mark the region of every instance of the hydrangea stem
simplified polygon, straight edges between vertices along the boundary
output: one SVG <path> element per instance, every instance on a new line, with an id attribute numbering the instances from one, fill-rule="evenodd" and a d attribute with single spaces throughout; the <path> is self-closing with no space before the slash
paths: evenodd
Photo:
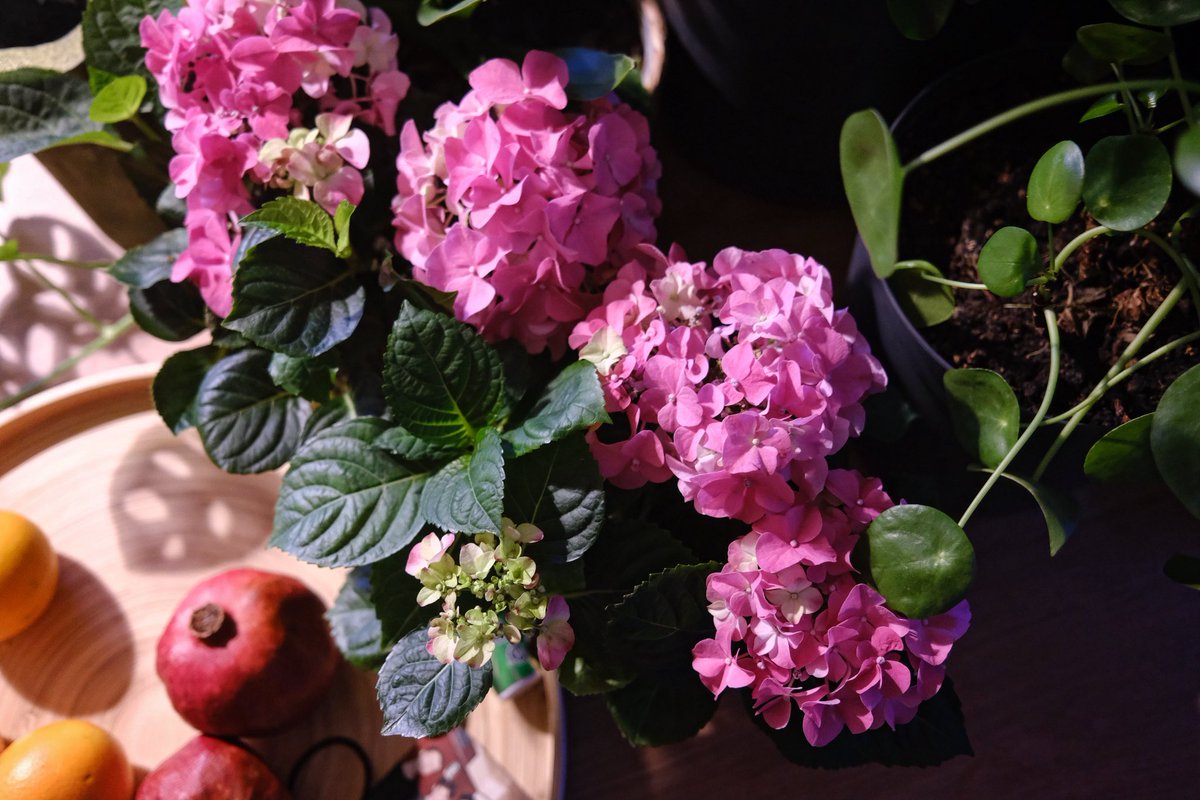
<path id="1" fill-rule="evenodd" d="M 46 375 L 26 385 L 14 394 L 0 400 L 0 410 L 6 409 L 20 402 L 39 391 L 55 379 L 91 355 L 112 343 L 132 327 L 134 322 L 131 314 L 128 313 L 117 321 L 101 328 L 98 335 L 76 353 L 60 362 Z"/>
<path id="2" fill-rule="evenodd" d="M 1053 309 L 1043 309 L 1049 341 L 1050 355 L 1049 375 L 1043 399 L 1034 417 L 1013 446 L 988 478 L 957 523 L 960 528 L 964 526 L 989 492 L 1036 431 L 1047 414 L 1056 390 L 1059 373 L 1061 355 L 1056 313 Z"/>
<path id="3" fill-rule="evenodd" d="M 1182 297 L 1186 288 L 1186 280 L 1180 280 L 1156 310 L 1106 374 L 1070 417 L 1051 444 L 1032 476 L 1035 482 L 1041 478 L 1057 453 L 1093 406 L 1100 400 L 1115 378 L 1137 354 L 1145 343 Z"/>
<path id="4" fill-rule="evenodd" d="M 1159 88 L 1173 88 L 1182 91 L 1200 92 L 1200 83 L 1184 80 L 1144 79 L 1140 80 L 1113 82 L 1078 88 L 1049 95 L 1017 106 L 980 123 L 923 152 L 902 168 L 906 174 L 996 129 L 1022 118 L 1050 108 L 1076 101 L 1115 92 Z"/>

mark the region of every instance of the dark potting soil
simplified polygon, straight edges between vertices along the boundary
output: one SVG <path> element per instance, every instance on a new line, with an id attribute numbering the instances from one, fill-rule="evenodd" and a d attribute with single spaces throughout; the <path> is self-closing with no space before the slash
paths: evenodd
<path id="1" fill-rule="evenodd" d="M 923 330 L 926 340 L 955 367 L 984 367 L 1002 374 L 1016 390 L 1024 418 L 1031 417 L 1042 400 L 1049 371 L 1049 347 L 1042 311 L 1046 304 L 1056 309 L 1061 343 L 1061 371 L 1051 413 L 1067 410 L 1086 397 L 1182 276 L 1173 262 L 1148 239 L 1123 234 L 1093 239 L 1069 258 L 1043 301 L 1030 290 L 1013 298 L 1000 298 L 988 292 L 954 289 L 956 309 L 952 320 Z M 980 250 L 991 235 L 1004 225 L 1019 225 L 1031 230 L 1045 253 L 1046 224 L 1033 221 L 1026 210 L 1026 184 L 1039 154 L 1057 140 L 1027 128 L 1007 138 L 993 134 L 916 171 L 907 185 L 901 248 L 902 257 L 928 259 L 952 279 L 979 283 L 976 266 Z M 1154 410 L 1163 392 L 1177 376 L 1200 360 L 1200 347 L 1193 343 L 1151 363 L 1108 392 L 1084 421 L 1107 428 Z M 1190 295 L 1184 297 L 1139 352 L 1144 356 L 1166 342 L 1197 329 L 1197 314 Z M 1170 204 L 1150 228 L 1162 236 L 1195 199 L 1178 186 Z M 1096 221 L 1079 213 L 1054 230 L 1056 251 Z M 1193 219 L 1183 222 L 1183 251 L 1196 259 L 1200 249 L 1200 221 Z"/>

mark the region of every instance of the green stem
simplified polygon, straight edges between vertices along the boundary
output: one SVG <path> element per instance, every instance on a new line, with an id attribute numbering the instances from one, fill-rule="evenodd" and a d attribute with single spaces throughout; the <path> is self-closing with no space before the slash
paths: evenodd
<path id="1" fill-rule="evenodd" d="M 1089 411 L 1108 389 L 1109 383 L 1136 355 L 1168 314 L 1183 296 L 1186 288 L 1186 280 L 1181 280 L 1172 290 L 1143 326 L 1118 359 L 1071 416 L 1055 438 L 1032 476 L 1034 482 L 1040 479 L 1058 452 Z"/>
<path id="2" fill-rule="evenodd" d="M 44 288 L 56 294 L 63 299 L 76 314 L 98 331 L 104 327 L 104 323 L 77 302 L 69 292 L 54 282 L 32 263 L 24 262 L 23 267 L 29 271 Z"/>
<path id="3" fill-rule="evenodd" d="M 1051 275 L 1057 274 L 1067 259 L 1084 244 L 1097 236 L 1110 234 L 1114 231 L 1104 226 L 1098 226 L 1083 231 L 1064 246 L 1055 257 L 1051 269 Z"/>
<path id="4" fill-rule="evenodd" d="M 1049 269 L 1048 275 L 1052 278 L 1057 274 L 1059 264 L 1057 260 L 1054 238 L 1054 227 L 1052 223 L 1046 222 L 1047 250 Z"/>
<path id="5" fill-rule="evenodd" d="M 1121 65 L 1115 63 L 1111 65 L 1118 80 L 1122 85 L 1121 93 L 1124 99 L 1125 113 L 1132 133 L 1136 134 L 1143 128 L 1145 124 L 1134 96 L 1124 85 L 1126 83 Z"/>
<path id="6" fill-rule="evenodd" d="M 50 373 L 26 385 L 14 394 L 0 400 L 0 410 L 6 409 L 20 402 L 39 391 L 59 376 L 66 372 L 91 355 L 112 343 L 133 326 L 134 322 L 131 314 L 127 314 L 113 323 L 102 328 L 97 337 L 87 344 L 79 351 L 56 365 Z"/>
<path id="7" fill-rule="evenodd" d="M 1177 82 L 1182 82 L 1182 75 L 1175 50 L 1171 32 L 1169 27 L 1165 27 L 1164 32 L 1168 39 L 1171 40 L 1171 47 L 1168 55 L 1168 59 L 1172 74 Z M 1192 115 L 1192 108 L 1189 96 L 1183 87 L 1179 86 L 1178 92 L 1184 113 L 1184 118 L 1190 126 L 1197 124 Z"/>
<path id="8" fill-rule="evenodd" d="M 152 141 L 161 143 L 163 140 L 162 136 L 143 120 L 139 114 L 136 114 L 129 119 L 146 138 Z"/>
<path id="9" fill-rule="evenodd" d="M 1160 135 L 1188 121 L 1186 118 L 1180 118 L 1155 129 L 1153 133 Z"/>
<path id="10" fill-rule="evenodd" d="M 918 271 L 918 275 L 925 280 L 937 284 L 949 286 L 956 288 L 972 290 L 987 290 L 986 284 L 978 283 L 973 283 L 954 280 L 941 277 Z"/>
<path id="11" fill-rule="evenodd" d="M 84 261 L 58 258 L 53 256 L 37 253 L 19 252 L 10 258 L 2 259 L 8 261 L 38 261 L 72 268 L 89 270 L 104 269 L 110 266 L 112 262 L 108 261 Z"/>
<path id="12" fill-rule="evenodd" d="M 1169 81 L 1147 79 L 1100 84 L 1078 88 L 1049 95 L 1017 106 L 980 123 L 925 151 L 902 168 L 906 173 L 931 162 L 937 158 L 994 130 L 1029 115 L 1064 104 L 1125 89 L 1131 90 L 1163 87 L 1200 92 L 1200 83 L 1186 80 Z"/>
<path id="13" fill-rule="evenodd" d="M 1036 431 L 1049 410 L 1057 385 L 1059 374 L 1061 354 L 1056 314 L 1053 309 L 1043 309 L 1046 324 L 1050 350 L 1050 367 L 1046 390 L 1041 403 L 1034 417 L 1018 439 L 989 477 L 970 504 L 958 522 L 960 528 L 964 526 L 1005 471 Z"/>

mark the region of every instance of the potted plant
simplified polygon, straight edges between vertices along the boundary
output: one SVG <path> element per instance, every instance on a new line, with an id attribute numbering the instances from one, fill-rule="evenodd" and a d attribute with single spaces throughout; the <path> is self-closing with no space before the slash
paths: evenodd
<path id="1" fill-rule="evenodd" d="M 1116 482 L 1158 476 L 1193 514 L 1199 515 L 1194 415 L 1199 398 L 1196 247 L 1191 218 L 1200 179 L 1196 166 L 1200 140 L 1193 104 L 1199 85 L 1183 76 L 1177 51 L 1191 29 L 1174 29 L 1200 18 L 1200 6 L 1112 1 L 1127 22 L 1084 25 L 1065 63 L 1074 72 L 1097 82 L 1022 102 L 925 149 L 902 166 L 895 139 L 878 113 L 864 110 L 847 119 L 840 141 L 845 188 L 875 277 L 866 280 L 887 333 L 880 339 L 907 359 L 892 364 L 925 416 L 944 420 L 987 478 L 956 521 L 929 507 L 913 524 L 965 525 L 1000 478 L 1007 477 L 1031 491 L 1045 515 L 1053 554 L 1071 533 L 1070 500 L 1043 481 L 1056 457 L 1084 421 L 1100 415 L 1104 432 L 1086 454 L 1082 471 L 1094 480 Z M 938 189 L 910 191 L 921 175 L 960 150 L 966 154 L 951 166 L 954 183 L 978 193 L 979 211 L 965 208 L 948 223 L 956 230 L 938 255 L 906 251 L 916 241 L 941 248 L 932 209 Z M 1043 140 L 1026 163 L 1002 149 L 964 151 L 987 134 L 1027 122 L 1018 141 Z M 1196 559 L 1180 554 L 1165 567 L 1175 580 L 1195 584 Z M 1045 122 L 1044 112 L 1064 108 L 1081 118 L 1075 131 L 1056 136 L 1060 122 Z M 901 223 L 904 200 L 920 203 L 923 216 Z M 1024 336 L 1036 331 L 1041 342 L 1021 350 Z M 1133 378 L 1135 389 L 1117 394 Z M 1039 450 L 1031 460 L 1026 446 Z"/>

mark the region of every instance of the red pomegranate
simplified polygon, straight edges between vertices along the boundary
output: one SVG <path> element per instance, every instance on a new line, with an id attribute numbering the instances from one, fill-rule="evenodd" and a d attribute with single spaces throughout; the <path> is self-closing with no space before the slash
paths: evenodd
<path id="1" fill-rule="evenodd" d="M 163 762 L 143 780 L 134 800 L 292 800 L 292 796 L 265 764 L 255 755 L 239 745 L 209 736 L 200 736 L 193 739 Z"/>
<path id="2" fill-rule="evenodd" d="M 256 736 L 277 732 L 311 712 L 331 685 L 340 657 L 329 631 L 323 601 L 299 581 L 289 576 L 252 569 L 235 569 L 218 574 L 196 585 L 178 606 L 158 643 L 156 667 L 175 710 L 200 732 L 221 736 Z"/>

